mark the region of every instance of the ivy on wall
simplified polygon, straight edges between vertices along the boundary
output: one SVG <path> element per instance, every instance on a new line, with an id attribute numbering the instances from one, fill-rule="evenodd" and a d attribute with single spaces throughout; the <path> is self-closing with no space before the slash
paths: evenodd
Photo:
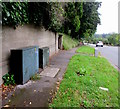
<path id="1" fill-rule="evenodd" d="M 5 25 L 14 26 L 15 28 L 19 25 L 21 25 L 29 23 L 31 24 L 31 23 L 36 25 L 37 26 L 45 27 L 48 30 L 50 30 L 54 32 L 58 32 L 60 30 L 62 23 L 61 25 L 61 21 L 57 15 L 58 15 L 58 12 L 61 13 L 60 9 L 62 9 L 62 7 L 60 7 L 60 4 L 56 2 L 56 3 L 49 2 L 51 3 L 45 2 L 8 2 L 10 3 L 6 2 L 3 2 L 2 5 L 2 17 L 3 15 L 2 20 L 2 24 Z M 56 10 L 59 10 L 57 13 Z"/>
<path id="2" fill-rule="evenodd" d="M 19 2 L 3 2 L 2 5 L 2 25 L 4 25 L 15 26 L 15 27 L 19 24 L 24 24 L 29 22 L 28 15 L 28 3 L 26 2 L 21 2 L 23 3 Z"/>

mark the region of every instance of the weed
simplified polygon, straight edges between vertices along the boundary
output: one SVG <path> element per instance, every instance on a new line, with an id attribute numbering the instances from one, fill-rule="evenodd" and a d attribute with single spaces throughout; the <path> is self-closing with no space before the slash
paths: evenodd
<path id="1" fill-rule="evenodd" d="M 11 84 L 14 85 L 15 84 L 14 75 L 12 74 L 11 76 L 8 72 L 7 74 L 5 74 L 2 78 L 4 82 L 5 87 L 6 86 Z"/>
<path id="2" fill-rule="evenodd" d="M 77 75 L 80 76 L 85 76 L 86 72 L 86 69 L 83 67 L 81 67 L 80 70 L 76 71 Z"/>
<path id="3" fill-rule="evenodd" d="M 31 77 L 31 80 L 37 81 L 35 80 L 40 80 L 40 74 L 37 73 Z"/>

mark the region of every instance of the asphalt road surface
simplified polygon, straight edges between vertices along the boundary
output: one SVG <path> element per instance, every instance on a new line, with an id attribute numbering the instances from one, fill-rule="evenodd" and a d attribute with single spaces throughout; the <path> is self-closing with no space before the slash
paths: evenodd
<path id="1" fill-rule="evenodd" d="M 98 49 L 99 52 L 100 50 L 101 55 L 107 59 L 108 59 L 108 60 L 112 65 L 120 70 L 120 56 L 119 58 L 120 54 L 120 47 L 106 46 L 105 45 L 102 47 L 97 47 Z M 90 46 L 96 47 L 95 44 L 90 44 Z"/>

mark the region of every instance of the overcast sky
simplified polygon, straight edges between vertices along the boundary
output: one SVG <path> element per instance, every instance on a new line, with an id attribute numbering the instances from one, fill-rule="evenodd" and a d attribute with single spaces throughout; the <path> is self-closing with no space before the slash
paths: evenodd
<path id="1" fill-rule="evenodd" d="M 100 10 L 98 10 L 101 15 L 100 17 L 101 19 L 101 25 L 98 25 L 97 30 L 96 34 L 97 32 L 97 34 L 108 33 L 112 33 L 113 32 L 118 33 L 118 3 L 120 0 L 98 0 L 96 1 L 101 1 L 102 3 L 101 7 L 98 9 Z"/>

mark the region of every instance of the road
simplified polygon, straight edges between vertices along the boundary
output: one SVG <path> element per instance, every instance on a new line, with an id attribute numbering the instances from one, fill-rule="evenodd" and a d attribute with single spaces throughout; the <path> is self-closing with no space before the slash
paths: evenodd
<path id="1" fill-rule="evenodd" d="M 97 47 L 99 52 L 101 53 L 101 55 L 107 59 L 108 59 L 108 60 L 112 65 L 120 70 L 120 58 L 118 57 L 120 54 L 120 47 L 106 46 L 102 47 Z M 88 44 L 91 46 L 95 47 L 95 44 Z M 119 60 L 119 61 L 118 62 L 118 60 Z"/>

